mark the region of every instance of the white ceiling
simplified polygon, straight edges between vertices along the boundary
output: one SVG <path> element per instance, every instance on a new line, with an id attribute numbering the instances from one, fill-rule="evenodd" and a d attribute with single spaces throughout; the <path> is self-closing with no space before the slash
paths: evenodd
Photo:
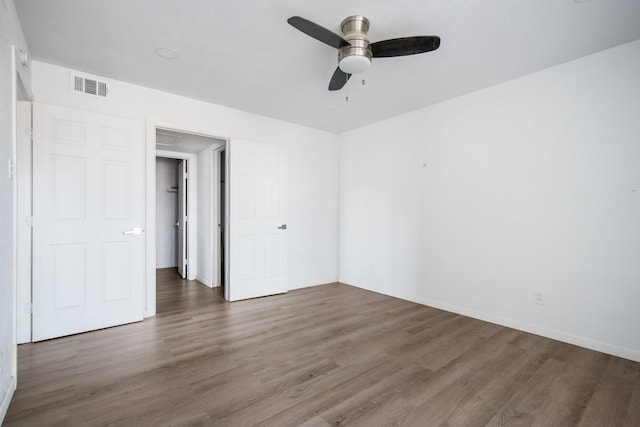
<path id="1" fill-rule="evenodd" d="M 197 154 L 209 148 L 214 145 L 221 146 L 225 144 L 225 141 L 220 139 L 185 133 L 166 129 L 156 129 L 156 150 L 169 151 L 173 152 Z"/>
<path id="2" fill-rule="evenodd" d="M 640 0 L 350 0 L 300 1 L 296 0 L 14 0 L 34 59 L 174 93 L 254 113 L 337 133 L 345 131 L 499 83 L 640 38 Z M 365 74 L 366 85 L 355 75 L 340 92 L 328 92 L 328 83 L 337 63 L 337 51 L 294 29 L 286 21 L 290 16 L 299 15 L 339 34 L 341 19 L 354 14 L 364 14 L 371 22 L 369 36 L 372 42 L 390 38 L 415 35 L 439 35 L 443 41 L 437 51 L 415 56 L 375 59 L 371 69 Z M 180 55 L 174 60 L 162 59 L 153 52 L 155 47 L 170 47 Z"/>

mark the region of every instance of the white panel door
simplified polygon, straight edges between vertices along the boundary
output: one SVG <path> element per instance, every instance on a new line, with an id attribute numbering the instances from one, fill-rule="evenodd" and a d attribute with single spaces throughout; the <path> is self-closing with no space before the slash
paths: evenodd
<path id="1" fill-rule="evenodd" d="M 183 279 L 187 279 L 187 231 L 188 227 L 187 208 L 187 160 L 181 160 L 178 165 L 178 220 L 177 218 L 178 232 L 177 242 L 178 272 Z"/>
<path id="2" fill-rule="evenodd" d="M 34 104 L 33 130 L 33 340 L 37 341 L 142 320 L 144 307 L 145 266 L 144 222 L 144 123 L 42 104 Z"/>
<path id="3" fill-rule="evenodd" d="M 287 239 L 286 222 L 287 218 L 288 158 L 287 148 L 275 145 L 238 140 L 231 140 L 228 147 L 229 181 L 229 267 L 228 278 L 229 300 L 232 301 L 287 292 Z"/>

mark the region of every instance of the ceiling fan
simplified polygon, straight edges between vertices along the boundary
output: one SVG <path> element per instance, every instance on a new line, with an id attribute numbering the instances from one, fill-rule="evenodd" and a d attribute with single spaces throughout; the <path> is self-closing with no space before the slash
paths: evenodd
<path id="1" fill-rule="evenodd" d="M 353 74 L 361 73 L 370 67 L 372 58 L 379 58 L 412 55 L 436 50 L 440 44 L 440 38 L 436 36 L 416 36 L 391 39 L 370 43 L 367 34 L 370 24 L 368 19 L 363 16 L 358 15 L 348 17 L 342 21 L 341 26 L 344 38 L 323 27 L 299 16 L 294 16 L 286 20 L 289 24 L 306 34 L 328 45 L 338 49 L 338 65 L 329 83 L 329 91 L 335 91 L 341 89 Z"/>

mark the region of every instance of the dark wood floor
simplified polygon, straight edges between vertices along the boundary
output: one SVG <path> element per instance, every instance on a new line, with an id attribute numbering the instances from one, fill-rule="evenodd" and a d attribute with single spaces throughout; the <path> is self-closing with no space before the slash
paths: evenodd
<path id="1" fill-rule="evenodd" d="M 172 426 L 189 425 L 252 426 L 403 425 L 412 426 L 640 426 L 640 364 L 499 326 L 339 284 L 312 287 L 282 295 L 229 304 L 223 301 L 219 292 L 178 278 L 173 270 L 160 270 L 158 277 L 158 315 L 143 322 L 19 347 L 18 388 L 5 420 L 5 426 L 112 426 Z"/>

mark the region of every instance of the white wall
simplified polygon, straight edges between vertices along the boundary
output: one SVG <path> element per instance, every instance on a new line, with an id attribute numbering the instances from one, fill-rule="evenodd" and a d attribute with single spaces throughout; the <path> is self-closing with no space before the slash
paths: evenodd
<path id="1" fill-rule="evenodd" d="M 640 361 L 640 77 L 640 40 L 518 79 L 341 135 L 340 152 L 339 278 L 342 282 L 507 325 Z M 533 289 L 544 290 L 546 305 L 533 305 Z"/>
<path id="2" fill-rule="evenodd" d="M 15 115 L 15 73 L 12 58 L 12 46 L 15 45 L 18 51 L 28 51 L 14 5 L 12 0 L 0 1 L 0 163 L 3 171 L 0 175 L 0 243 L 0 424 L 3 419 L 15 387 L 16 371 L 15 300 L 15 260 L 13 255 L 15 250 L 14 218 L 15 188 L 14 181 L 8 179 L 6 171 L 9 160 L 15 161 L 14 139 Z M 30 89 L 30 69 L 16 65 L 26 88 Z"/>
<path id="3" fill-rule="evenodd" d="M 179 161 L 174 159 L 158 158 L 156 160 L 156 268 L 162 268 L 177 267 L 177 228 L 175 224 L 177 220 L 177 192 L 169 192 L 167 190 L 178 185 L 177 178 L 177 169 Z"/>
<path id="4" fill-rule="evenodd" d="M 36 101 L 141 120 L 149 119 L 166 124 L 176 124 L 172 128 L 191 130 L 224 138 L 236 138 L 283 145 L 289 147 L 289 289 L 337 281 L 337 215 L 338 139 L 336 135 L 175 95 L 122 82 L 112 82 L 110 89 L 111 99 L 105 100 L 69 93 L 69 69 L 33 61 L 33 90 Z"/>

